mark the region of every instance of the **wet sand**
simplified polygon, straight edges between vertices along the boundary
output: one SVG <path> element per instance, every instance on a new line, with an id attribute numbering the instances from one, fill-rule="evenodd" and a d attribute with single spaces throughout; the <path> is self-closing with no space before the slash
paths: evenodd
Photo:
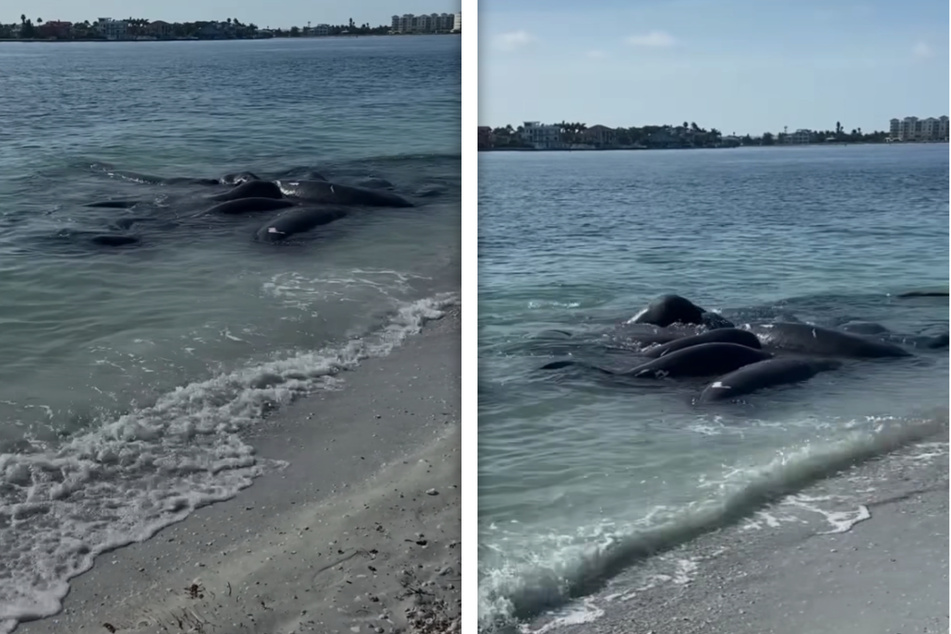
<path id="1" fill-rule="evenodd" d="M 869 462 L 801 491 L 802 498 L 827 507 L 836 496 L 848 495 L 850 501 L 824 515 L 805 513 L 800 520 L 776 527 L 753 529 L 748 521 L 708 534 L 670 553 L 671 558 L 692 562 L 692 573 L 678 580 L 599 602 L 604 611 L 588 622 L 571 624 L 539 621 L 534 629 L 559 634 L 908 634 L 948 632 L 949 628 L 949 513 L 948 458 L 946 443 L 940 455 L 918 460 L 907 450 Z M 606 599 L 618 590 L 607 588 L 601 598 Z"/>
<path id="2" fill-rule="evenodd" d="M 343 390 L 318 394 L 294 403 L 268 420 L 252 441 L 262 459 L 272 462 L 268 473 L 231 500 L 200 509 L 182 522 L 164 529 L 148 541 L 99 556 L 92 570 L 74 580 L 60 615 L 19 626 L 18 633 L 107 632 L 326 633 L 377 632 L 436 633 L 460 631 L 460 340 L 457 308 L 384 358 L 367 360 L 345 376 Z"/>

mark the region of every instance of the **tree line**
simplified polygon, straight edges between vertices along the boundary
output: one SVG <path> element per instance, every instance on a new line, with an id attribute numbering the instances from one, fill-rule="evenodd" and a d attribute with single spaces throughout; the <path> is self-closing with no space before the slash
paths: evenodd
<path id="1" fill-rule="evenodd" d="M 705 129 L 694 122 L 684 122 L 680 125 L 650 125 L 614 128 L 607 134 L 608 141 L 600 144 L 605 146 L 718 147 L 724 145 L 745 146 L 782 144 L 787 142 L 790 133 L 784 132 L 775 133 L 765 132 L 757 137 L 749 134 L 740 136 L 732 135 L 726 137 L 716 128 Z M 847 132 L 838 121 L 834 130 L 810 131 L 808 143 L 878 143 L 887 141 L 888 133 L 879 131 L 864 134 L 860 127 Z M 558 128 L 561 144 L 570 145 L 592 143 L 589 128 L 585 123 L 563 121 L 554 125 Z M 529 147 L 523 139 L 524 126 L 506 125 L 492 129 L 494 147 Z"/>
<path id="2" fill-rule="evenodd" d="M 237 18 L 227 18 L 219 22 L 215 21 L 178 22 L 170 24 L 169 36 L 175 38 L 200 37 L 207 26 L 223 24 L 224 29 L 220 36 L 231 39 L 253 38 L 262 36 L 260 27 L 253 23 L 245 24 Z M 357 26 L 351 18 L 347 24 L 329 25 L 328 35 L 383 35 L 389 33 L 391 27 L 383 25 L 372 28 L 368 22 Z M 103 39 L 104 37 L 97 27 L 97 22 L 84 21 L 73 23 L 69 34 L 60 38 L 81 40 L 92 39 Z M 35 39 L 43 36 L 40 30 L 44 22 L 40 16 L 34 20 L 21 13 L 19 39 Z M 155 35 L 149 31 L 150 19 L 128 17 L 125 21 L 127 34 L 131 37 Z M 300 37 L 306 33 L 303 27 L 294 26 L 288 29 L 279 28 L 267 31 L 269 36 L 278 37 Z M 15 24 L 0 24 L 0 38 L 11 39 L 15 26 Z"/>

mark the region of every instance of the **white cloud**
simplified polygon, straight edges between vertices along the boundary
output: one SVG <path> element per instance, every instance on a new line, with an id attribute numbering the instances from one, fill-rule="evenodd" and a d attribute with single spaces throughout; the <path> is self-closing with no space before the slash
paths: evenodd
<path id="1" fill-rule="evenodd" d="M 933 55 L 933 51 L 927 43 L 923 41 L 918 41 L 915 45 L 913 49 L 913 53 L 916 57 L 921 58 L 929 58 Z"/>
<path id="2" fill-rule="evenodd" d="M 645 34 L 635 35 L 628 38 L 627 43 L 633 46 L 657 48 L 667 48 L 676 45 L 676 39 L 668 33 L 664 31 L 656 31 L 656 30 Z"/>
<path id="3" fill-rule="evenodd" d="M 586 56 L 590 59 L 603 59 L 608 57 L 608 55 L 605 51 L 601 50 L 591 50 L 586 53 Z"/>
<path id="4" fill-rule="evenodd" d="M 523 30 L 499 34 L 495 39 L 496 45 L 499 49 L 506 51 L 512 51 L 528 45 L 534 42 L 536 38 L 529 33 Z"/>

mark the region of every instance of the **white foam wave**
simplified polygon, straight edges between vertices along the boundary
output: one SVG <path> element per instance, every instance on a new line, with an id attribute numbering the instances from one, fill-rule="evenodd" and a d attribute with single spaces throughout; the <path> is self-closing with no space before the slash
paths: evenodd
<path id="1" fill-rule="evenodd" d="M 729 467 L 720 481 L 706 480 L 703 489 L 710 492 L 708 499 L 677 508 L 654 508 L 649 517 L 625 526 L 612 525 L 609 532 L 580 538 L 578 534 L 548 541 L 548 552 L 531 552 L 529 547 L 519 550 L 520 561 L 502 561 L 493 568 L 481 571 L 479 614 L 480 626 L 487 631 L 522 620 L 591 593 L 614 575 L 635 562 L 672 548 L 716 528 L 750 518 L 756 528 L 788 521 L 802 521 L 786 511 L 795 508 L 822 515 L 832 528 L 829 532 L 843 532 L 870 516 L 865 506 L 830 510 L 816 504 L 817 500 L 795 494 L 801 489 L 858 462 L 891 452 L 947 430 L 947 419 L 942 417 L 936 419 L 899 421 L 883 418 L 864 430 L 856 429 L 840 440 L 823 445 L 807 443 L 797 449 L 784 452 L 761 465 Z M 668 580 L 689 579 L 694 568 L 670 575 Z M 518 534 L 496 537 L 510 541 L 523 541 Z M 766 506 L 778 503 L 780 511 L 763 512 Z M 506 552 L 513 552 L 509 543 Z"/>
<path id="2" fill-rule="evenodd" d="M 296 354 L 185 385 L 159 397 L 151 406 L 137 409 L 70 439 L 53 450 L 0 454 L 0 613 L 0 632 L 10 632 L 17 622 L 52 615 L 59 610 L 70 579 L 90 568 L 96 555 L 126 544 L 146 540 L 162 527 L 181 520 L 198 507 L 232 497 L 266 467 L 239 434 L 261 420 L 263 414 L 298 397 L 340 383 L 333 375 L 354 368 L 362 359 L 385 355 L 409 336 L 420 331 L 426 321 L 440 317 L 445 308 L 458 302 L 454 295 L 443 295 L 398 306 L 383 327 L 338 347 Z"/>

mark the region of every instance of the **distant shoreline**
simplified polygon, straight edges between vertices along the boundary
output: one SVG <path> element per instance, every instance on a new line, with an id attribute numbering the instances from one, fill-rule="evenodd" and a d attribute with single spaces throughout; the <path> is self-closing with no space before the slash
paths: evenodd
<path id="1" fill-rule="evenodd" d="M 676 150 L 684 151 L 695 150 L 728 150 L 745 148 L 781 148 L 814 147 L 842 147 L 852 145 L 912 145 L 943 144 L 947 145 L 950 141 L 907 141 L 903 142 L 865 142 L 831 143 L 786 144 L 709 147 L 657 148 L 645 147 L 573 148 L 545 148 L 515 147 L 477 148 L 479 152 L 587 152 L 610 151 L 643 151 Z"/>
<path id="2" fill-rule="evenodd" d="M 30 38 L 26 39 L 16 38 L 0 38 L 0 43 L 9 42 L 70 44 L 79 43 L 144 43 L 167 42 L 221 42 L 271 40 L 316 40 L 334 38 L 384 37 L 442 36 L 447 35 L 460 36 L 461 32 L 455 33 L 411 33 L 389 34 L 365 34 L 353 35 L 347 34 L 319 36 L 302 36 L 292 37 L 288 36 L 274 37 L 242 38 L 173 38 L 151 39 L 127 39 L 119 40 L 97 39 L 58 39 Z"/>

